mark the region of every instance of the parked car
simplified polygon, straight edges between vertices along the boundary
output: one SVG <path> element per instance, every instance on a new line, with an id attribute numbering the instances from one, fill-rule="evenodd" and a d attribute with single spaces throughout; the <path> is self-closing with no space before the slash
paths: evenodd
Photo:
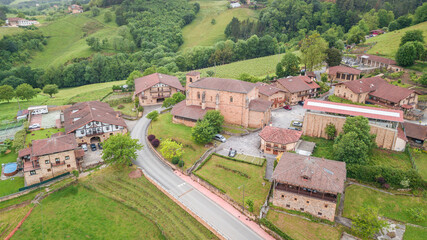
<path id="1" fill-rule="evenodd" d="M 423 144 L 423 141 L 416 139 L 414 139 L 414 142 L 419 144 Z"/>
<path id="2" fill-rule="evenodd" d="M 103 148 L 102 144 L 103 145 L 100 141 L 98 144 L 98 148 L 102 150 Z"/>
<path id="3" fill-rule="evenodd" d="M 85 152 L 88 151 L 87 145 L 86 144 L 82 144 L 81 147 Z"/>
<path id="4" fill-rule="evenodd" d="M 286 110 L 292 110 L 292 107 L 289 105 L 285 105 L 283 108 Z"/>
<path id="5" fill-rule="evenodd" d="M 33 129 L 40 128 L 40 124 L 33 124 L 28 127 L 29 129 Z"/>
<path id="6" fill-rule="evenodd" d="M 304 101 L 299 101 L 298 104 L 302 106 L 304 105 Z"/>
<path id="7" fill-rule="evenodd" d="M 294 121 L 292 124 L 292 126 L 297 127 L 302 127 L 303 125 L 303 123 L 298 121 Z"/>
<path id="8" fill-rule="evenodd" d="M 235 157 L 237 153 L 238 152 L 234 149 L 230 148 L 228 156 L 231 157 Z"/>
<path id="9" fill-rule="evenodd" d="M 213 139 L 224 143 L 225 141 L 226 143 L 226 138 L 220 134 L 216 134 L 213 138 Z"/>
<path id="10" fill-rule="evenodd" d="M 300 128 L 292 127 L 287 128 L 291 130 L 296 130 L 301 131 L 301 129 Z"/>
<path id="11" fill-rule="evenodd" d="M 90 146 L 92 151 L 96 151 L 97 150 L 96 145 L 97 144 L 92 143 Z"/>

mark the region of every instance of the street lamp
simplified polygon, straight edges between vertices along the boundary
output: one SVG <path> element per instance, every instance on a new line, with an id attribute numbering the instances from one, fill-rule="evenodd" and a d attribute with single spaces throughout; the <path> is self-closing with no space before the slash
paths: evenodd
<path id="1" fill-rule="evenodd" d="M 239 190 L 242 186 L 243 191 L 242 206 L 242 211 L 244 214 L 244 194 L 245 184 L 242 185 L 238 187 Z"/>

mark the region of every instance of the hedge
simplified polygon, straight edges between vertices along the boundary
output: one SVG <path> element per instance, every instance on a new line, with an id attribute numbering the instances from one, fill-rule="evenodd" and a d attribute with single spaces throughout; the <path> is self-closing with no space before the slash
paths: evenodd
<path id="1" fill-rule="evenodd" d="M 381 166 L 369 166 L 353 164 L 351 165 L 347 165 L 347 177 L 356 179 L 368 182 L 377 182 L 377 177 L 383 177 L 387 183 L 395 187 L 400 188 L 402 187 L 400 182 L 405 179 L 409 179 L 411 188 L 419 188 L 426 189 L 426 182 L 422 178 L 417 172 L 416 170 L 412 169 L 406 171 L 389 167 Z"/>
<path id="2" fill-rule="evenodd" d="M 259 221 L 261 224 L 278 234 L 281 237 L 286 240 L 293 240 L 290 236 L 283 232 L 277 227 L 275 225 L 265 218 L 261 218 Z"/>
<path id="3" fill-rule="evenodd" d="M 266 161 L 264 161 L 262 165 L 260 165 L 253 163 L 244 161 L 237 159 L 222 155 L 215 153 L 213 153 L 213 155 L 224 158 L 230 160 L 243 163 L 252 165 L 260 167 L 262 167 Z"/>

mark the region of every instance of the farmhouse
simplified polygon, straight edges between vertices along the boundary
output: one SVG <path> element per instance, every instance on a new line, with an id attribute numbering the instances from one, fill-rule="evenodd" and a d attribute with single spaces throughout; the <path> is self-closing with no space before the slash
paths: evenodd
<path id="1" fill-rule="evenodd" d="M 369 119 L 370 133 L 377 135 L 375 140 L 378 147 L 398 151 L 404 151 L 406 144 L 406 138 L 402 128 L 398 125 L 403 122 L 403 112 L 400 110 L 385 109 L 348 104 L 337 103 L 310 99 L 306 101 L 303 108 L 308 110 L 304 116 L 303 135 L 326 138 L 328 137 L 325 131 L 326 124 L 332 123 L 337 130 L 337 133 L 340 133 L 345 122 L 347 116 L 363 116 Z"/>
<path id="2" fill-rule="evenodd" d="M 408 122 L 404 122 L 403 126 L 405 131 L 406 136 L 408 139 L 410 144 L 415 147 L 427 149 L 427 126 L 423 125 L 416 124 Z"/>
<path id="3" fill-rule="evenodd" d="M 307 76 L 298 76 L 292 77 L 278 79 L 276 83 L 275 81 L 274 86 L 285 91 L 286 102 L 291 105 L 295 105 L 300 101 L 304 101 L 309 98 L 317 96 L 317 92 L 320 87 L 317 83 L 312 80 Z"/>
<path id="4" fill-rule="evenodd" d="M 39 22 L 34 20 L 29 20 L 21 18 L 7 18 L 6 21 L 6 26 L 15 27 L 23 27 L 32 25 L 39 24 Z"/>
<path id="5" fill-rule="evenodd" d="M 84 154 L 84 151 L 78 147 L 74 134 L 67 134 L 69 135 L 53 136 L 50 138 L 32 141 L 31 146 L 25 149 L 19 151 L 19 155 L 18 156 L 23 165 L 25 182 L 26 186 L 32 185 L 62 174 L 68 172 L 70 172 L 77 169 L 78 163 L 82 158 Z"/>
<path id="6" fill-rule="evenodd" d="M 350 81 L 355 80 L 359 78 L 362 71 L 357 69 L 345 66 L 332 66 L 334 67 L 329 67 L 326 71 L 326 72 L 328 76 L 328 81 Z"/>
<path id="7" fill-rule="evenodd" d="M 109 138 L 109 136 L 119 133 L 123 134 L 127 132 L 126 124 L 119 114 L 110 107 L 109 104 L 97 101 L 93 101 L 89 102 L 83 102 L 75 104 L 64 110 L 64 125 L 66 134 L 74 134 L 78 144 L 89 143 L 94 143 L 103 141 Z"/>
<path id="8" fill-rule="evenodd" d="M 308 213 L 314 216 L 332 221 L 334 220 L 338 195 L 344 192 L 344 183 L 346 179 L 346 163 L 342 162 L 324 159 L 285 152 L 280 159 L 277 166 L 274 171 L 272 177 L 274 189 L 273 196 L 273 205 L 289 209 Z"/>
<path id="9" fill-rule="evenodd" d="M 268 84 L 259 82 L 255 84 L 257 85 L 257 87 L 259 90 L 259 98 L 262 99 L 272 102 L 272 109 L 276 109 L 284 106 L 285 104 L 285 91 Z"/>
<path id="10" fill-rule="evenodd" d="M 259 98 L 259 90 L 254 83 L 231 79 L 213 78 L 200 78 L 200 73 L 192 72 L 186 75 L 186 100 L 179 103 L 174 106 L 171 112 L 173 116 L 173 122 L 183 124 L 189 126 L 194 126 L 198 120 L 202 118 L 208 110 L 219 110 L 224 117 L 225 122 L 246 127 L 258 128 L 264 126 L 270 122 L 271 114 L 271 108 L 272 102 Z"/>
<path id="11" fill-rule="evenodd" d="M 73 14 L 82 13 L 83 13 L 83 9 L 82 6 L 75 4 L 71 4 L 73 5 L 68 6 L 68 12 Z"/>
<path id="12" fill-rule="evenodd" d="M 374 55 L 366 54 L 362 54 L 357 56 L 357 61 L 362 64 L 367 66 L 380 68 L 384 68 L 391 71 L 398 72 L 403 70 L 404 69 L 396 65 L 397 64 L 394 60 Z"/>
<path id="13" fill-rule="evenodd" d="M 418 95 L 415 91 L 390 84 L 385 80 L 380 77 L 373 77 L 371 78 L 360 79 L 356 81 L 344 82 L 336 85 L 334 92 L 336 96 L 360 103 L 365 103 L 365 102 L 379 105 L 391 108 L 400 109 L 412 109 L 418 104 Z"/>
<path id="14" fill-rule="evenodd" d="M 259 134 L 261 140 L 261 144 L 260 149 L 265 153 L 277 155 L 284 152 L 289 151 L 294 151 L 296 145 L 300 138 L 302 133 L 301 131 L 281 128 L 274 127 L 270 126 L 265 126 Z"/>
<path id="15" fill-rule="evenodd" d="M 133 98 L 138 98 L 140 105 L 145 106 L 158 104 L 163 102 L 165 98 L 171 97 L 174 93 L 179 92 L 184 92 L 184 88 L 177 77 L 169 75 L 157 73 L 155 73 L 139 78 L 135 79 L 135 90 Z"/>

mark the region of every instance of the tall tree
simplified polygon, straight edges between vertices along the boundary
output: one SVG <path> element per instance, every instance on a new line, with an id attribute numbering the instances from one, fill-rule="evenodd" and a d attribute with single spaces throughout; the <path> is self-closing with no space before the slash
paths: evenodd
<path id="1" fill-rule="evenodd" d="M 295 76 L 299 74 L 300 72 L 299 63 L 300 65 L 300 60 L 298 56 L 290 52 L 286 52 L 281 61 L 281 65 L 283 66 L 284 70 L 283 76 Z"/>
<path id="2" fill-rule="evenodd" d="M 204 117 L 203 120 L 208 122 L 210 126 L 214 129 L 216 133 L 218 133 L 222 131 L 222 126 L 224 122 L 224 116 L 219 112 L 221 111 L 211 110 L 207 112 Z"/>
<path id="3" fill-rule="evenodd" d="M 3 85 L 1 86 L 0 87 L 0 101 L 6 101 L 8 102 L 14 98 L 15 94 L 14 89 L 9 85 Z"/>
<path id="4" fill-rule="evenodd" d="M 52 96 L 52 95 L 57 93 L 59 92 L 58 87 L 56 84 L 47 84 L 49 85 L 45 85 L 43 89 L 43 93 L 48 94 L 51 98 Z"/>
<path id="5" fill-rule="evenodd" d="M 34 90 L 32 86 L 26 83 L 25 83 L 18 86 L 15 91 L 16 92 L 16 96 L 20 99 L 24 100 L 29 100 L 33 98 L 37 95 L 36 91 Z"/>
<path id="6" fill-rule="evenodd" d="M 324 61 L 326 56 L 325 52 L 328 47 L 328 43 L 317 33 L 315 33 L 305 38 L 302 43 L 300 49 L 302 54 L 301 59 L 303 64 L 305 64 L 307 70 L 309 71 L 313 71 L 313 69 Z"/>
<path id="7" fill-rule="evenodd" d="M 395 57 L 396 61 L 399 66 L 412 66 L 415 62 L 416 57 L 417 59 L 417 50 L 414 45 L 413 42 L 406 42 L 403 46 L 399 47 Z"/>
<path id="8" fill-rule="evenodd" d="M 121 167 L 129 165 L 132 163 L 132 159 L 136 159 L 137 155 L 137 150 L 141 150 L 143 146 L 139 143 L 137 139 L 132 139 L 129 134 L 116 134 L 111 136 L 104 142 L 103 146 L 102 159 L 107 163 L 111 164 L 115 166 Z"/>
<path id="9" fill-rule="evenodd" d="M 170 139 L 165 139 L 167 140 L 162 141 L 160 147 L 160 151 L 164 158 L 171 159 L 174 157 L 180 158 L 182 156 L 183 152 L 183 146 L 181 143 L 177 143 L 177 142 Z"/>
<path id="10" fill-rule="evenodd" d="M 204 144 L 208 143 L 212 141 L 212 139 L 217 132 L 215 131 L 214 127 L 211 126 L 208 121 L 204 120 L 200 121 L 198 121 L 196 125 L 192 128 L 192 136 L 195 142 L 197 143 Z"/>
<path id="11" fill-rule="evenodd" d="M 353 224 L 352 224 L 355 231 L 365 238 L 371 238 L 383 228 L 387 226 L 388 225 L 386 220 L 382 220 L 379 216 L 379 212 L 378 208 L 376 208 L 368 206 L 369 207 L 363 207 L 359 209 L 358 210 L 356 215 L 353 220 Z"/>
<path id="12" fill-rule="evenodd" d="M 342 52 L 339 50 L 335 48 L 330 48 L 326 50 L 326 63 L 327 63 L 329 67 L 336 66 L 340 65 L 341 64 L 342 56 Z"/>
<path id="13" fill-rule="evenodd" d="M 400 46 L 402 46 L 406 43 L 409 42 L 413 42 L 417 41 L 423 43 L 424 43 L 423 31 L 419 30 L 408 30 L 410 31 L 406 31 L 404 35 L 401 38 Z"/>

